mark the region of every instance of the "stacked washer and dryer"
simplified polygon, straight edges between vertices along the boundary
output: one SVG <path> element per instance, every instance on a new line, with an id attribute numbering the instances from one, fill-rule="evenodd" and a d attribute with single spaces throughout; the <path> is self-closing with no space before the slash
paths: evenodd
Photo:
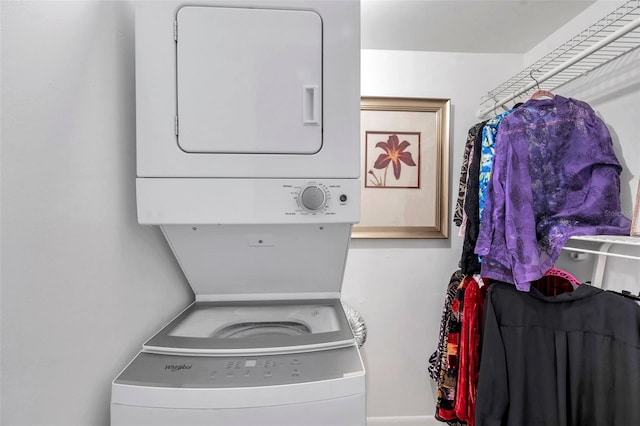
<path id="1" fill-rule="evenodd" d="M 352 331 L 340 301 L 341 289 L 352 224 L 359 221 L 360 9 L 358 0 L 240 0 L 187 3 L 176 1 L 140 2 L 136 14 L 137 207 L 139 224 L 159 225 L 195 294 L 195 301 L 151 338 L 112 383 L 111 420 L 112 425 L 201 425 L 356 426 L 365 424 L 365 371 Z"/>

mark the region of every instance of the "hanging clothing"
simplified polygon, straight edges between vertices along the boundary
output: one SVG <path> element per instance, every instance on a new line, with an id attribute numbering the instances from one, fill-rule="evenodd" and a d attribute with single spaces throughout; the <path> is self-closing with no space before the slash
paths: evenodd
<path id="1" fill-rule="evenodd" d="M 462 328 L 462 320 L 464 305 L 464 297 L 465 287 L 461 284 L 456 287 L 456 292 L 451 305 L 451 309 L 447 325 L 447 330 L 446 351 L 442 356 L 442 364 L 441 373 L 438 383 L 438 391 L 435 418 L 441 421 L 448 422 L 455 422 L 458 420 L 456 416 L 455 408 L 459 364 L 459 351 L 460 335 Z"/>
<path id="2" fill-rule="evenodd" d="M 430 357 L 428 371 L 430 376 L 434 381 L 439 382 L 441 375 L 441 369 L 444 368 L 444 364 L 442 360 L 443 354 L 446 354 L 447 347 L 448 323 L 451 313 L 452 304 L 458 289 L 464 278 L 464 276 L 459 269 L 452 274 L 446 291 L 444 304 L 441 317 L 438 343 L 435 351 Z"/>
<path id="3" fill-rule="evenodd" d="M 459 270 L 452 274 L 447 288 L 440 326 L 439 340 L 436 350 L 430 357 L 428 370 L 431 377 L 437 384 L 438 392 L 438 402 L 436 408 L 436 414 L 439 412 L 450 419 L 446 421 L 449 426 L 464 426 L 454 419 L 452 407 L 455 400 L 455 390 L 451 391 L 452 378 L 454 370 L 446 371 L 452 364 L 455 365 L 455 358 L 449 358 L 450 351 L 452 355 L 456 348 L 455 345 L 449 345 L 449 330 L 451 326 L 449 322 L 453 313 L 452 306 L 464 277 Z M 447 408 L 441 408 L 442 403 Z"/>
<path id="4" fill-rule="evenodd" d="M 475 136 L 472 154 L 472 160 L 469 166 L 467 184 L 467 188 L 464 201 L 464 209 L 467 219 L 461 257 L 459 264 L 460 269 L 464 275 L 471 275 L 480 272 L 480 264 L 477 256 L 474 252 L 480 227 L 478 191 L 479 191 L 479 172 L 481 155 L 482 139 L 482 132 L 478 131 Z M 480 123 L 483 127 L 487 122 Z"/>
<path id="5" fill-rule="evenodd" d="M 480 326 L 484 313 L 484 300 L 487 288 L 478 274 L 471 277 L 466 277 L 462 284 L 465 288 L 463 313 L 459 349 L 459 366 L 455 408 L 456 417 L 470 426 L 474 425 L 477 385 L 478 381 L 480 364 Z"/>
<path id="6" fill-rule="evenodd" d="M 458 234 L 458 236 L 464 239 L 466 232 L 466 225 L 468 218 L 464 209 L 464 202 L 463 200 L 462 221 Z M 472 144 L 467 164 L 467 173 L 465 187 L 465 191 L 464 195 L 466 199 L 466 188 L 468 185 L 468 169 L 473 161 L 474 156 L 473 155 L 474 153 L 473 144 Z M 474 141 L 475 143 L 475 138 Z"/>
<path id="7" fill-rule="evenodd" d="M 459 270 L 452 275 L 447 290 L 443 312 L 437 349 L 430 357 L 429 373 L 438 385 L 438 394 L 436 410 L 436 418 L 451 425 L 466 424 L 473 426 L 475 413 L 475 401 L 480 361 L 480 325 L 482 320 L 484 302 L 487 286 L 479 275 L 464 277 Z"/>
<path id="8" fill-rule="evenodd" d="M 515 284 L 519 290 L 529 291 L 531 281 L 538 279 L 555 263 L 565 242 L 572 236 L 605 234 L 629 235 L 630 220 L 622 214 L 620 206 L 620 178 L 621 167 L 616 157 L 607 127 L 587 103 L 558 95 L 551 99 L 531 99 L 502 120 L 497 136 L 492 179 L 485 204 L 485 210 L 474 251 L 483 257 L 481 276 Z"/>
<path id="9" fill-rule="evenodd" d="M 464 200 L 466 193 L 470 155 L 473 148 L 476 135 L 483 127 L 483 123 L 478 123 L 469 129 L 464 151 L 460 174 L 458 196 L 454 211 L 454 215 L 453 219 L 455 224 L 460 227 L 462 224 L 464 214 L 463 211 Z"/>
<path id="10" fill-rule="evenodd" d="M 487 121 L 482 130 L 482 139 L 481 154 L 479 174 L 479 217 L 481 222 L 484 212 L 486 195 L 490 183 L 491 173 L 493 165 L 495 150 L 495 143 L 496 135 L 499 129 L 500 122 L 514 110 L 509 110 Z"/>
<path id="11" fill-rule="evenodd" d="M 543 296 L 534 286 L 529 293 L 519 291 L 510 284 L 493 282 L 486 297 L 481 363 L 476 406 L 476 426 L 531 426 L 640 425 L 640 308 L 631 300 L 586 284 L 579 285 L 574 291 L 554 296 Z"/>

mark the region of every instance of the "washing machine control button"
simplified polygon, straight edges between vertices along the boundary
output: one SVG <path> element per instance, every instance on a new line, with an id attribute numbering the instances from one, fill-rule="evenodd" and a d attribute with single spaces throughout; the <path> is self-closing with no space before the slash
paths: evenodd
<path id="1" fill-rule="evenodd" d="M 326 194 L 323 188 L 317 185 L 310 185 L 301 190 L 299 197 L 301 207 L 308 211 L 313 212 L 320 210 L 326 205 Z"/>

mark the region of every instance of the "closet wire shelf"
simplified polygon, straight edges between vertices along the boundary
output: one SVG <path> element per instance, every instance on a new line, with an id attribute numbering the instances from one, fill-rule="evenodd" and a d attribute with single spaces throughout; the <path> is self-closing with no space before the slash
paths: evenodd
<path id="1" fill-rule="evenodd" d="M 595 236 L 575 236 L 570 238 L 569 242 L 583 242 L 600 243 L 600 249 L 596 250 L 579 247 L 572 245 L 563 247 L 564 250 L 591 254 L 595 254 L 601 256 L 605 256 L 616 257 L 635 260 L 640 260 L 640 256 L 623 254 L 621 253 L 609 252 L 610 248 L 615 245 L 624 246 L 631 246 L 640 247 L 640 238 L 631 236 L 593 235 Z"/>
<path id="2" fill-rule="evenodd" d="M 489 114 L 497 114 L 496 109 L 500 107 L 506 110 L 505 104 L 523 95 L 529 95 L 535 90 L 553 90 L 640 47 L 640 0 L 629 0 L 597 22 L 495 88 L 481 98 L 478 115 L 481 119 Z"/>
<path id="3" fill-rule="evenodd" d="M 614 257 L 635 260 L 640 260 L 640 256 L 620 253 L 609 251 L 614 246 L 629 246 L 640 247 L 640 237 L 630 236 L 594 235 L 596 236 L 575 236 L 570 238 L 569 242 L 578 242 L 599 243 L 598 249 L 591 249 L 580 247 L 575 247 L 573 244 L 569 246 L 564 245 L 563 250 L 582 253 L 593 254 L 597 256 L 593 267 L 591 284 L 602 288 L 604 284 L 603 279 L 608 257 Z"/>

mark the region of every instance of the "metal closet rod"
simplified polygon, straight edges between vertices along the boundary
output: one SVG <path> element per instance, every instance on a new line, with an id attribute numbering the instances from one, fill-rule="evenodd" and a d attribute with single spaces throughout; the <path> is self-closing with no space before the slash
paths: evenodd
<path id="1" fill-rule="evenodd" d="M 639 17 L 609 35 L 555 68 L 533 81 L 506 97 L 497 102 L 492 106 L 485 109 L 479 112 L 477 116 L 482 117 L 495 110 L 495 108 L 500 107 L 536 86 L 566 69 L 595 52 L 599 50 L 635 29 L 640 27 L 640 17 Z"/>

